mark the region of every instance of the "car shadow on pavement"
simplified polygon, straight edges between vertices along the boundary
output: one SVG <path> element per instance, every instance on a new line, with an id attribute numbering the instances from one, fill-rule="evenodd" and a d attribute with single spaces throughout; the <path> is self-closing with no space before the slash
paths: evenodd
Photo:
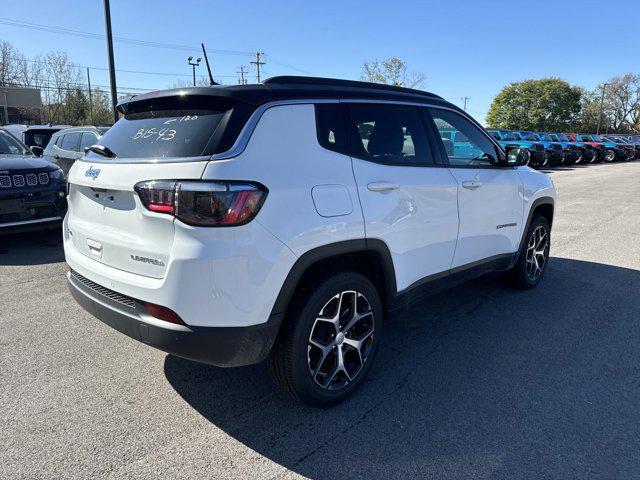
<path id="1" fill-rule="evenodd" d="M 0 238 L 0 266 L 5 265 L 37 265 L 62 262 L 64 257 L 61 228 L 22 233 L 8 234 L 3 234 Z"/>
<path id="2" fill-rule="evenodd" d="M 544 280 L 535 290 L 520 291 L 504 286 L 498 274 L 486 276 L 433 296 L 409 308 L 386 325 L 385 339 L 369 377 L 352 398 L 330 409 L 311 408 L 286 397 L 268 380 L 265 364 L 233 369 L 219 369 L 167 355 L 164 370 L 168 381 L 184 400 L 216 427 L 277 465 L 313 479 L 356 478 L 521 478 L 525 477 L 578 478 L 601 476 L 609 478 L 631 478 L 640 470 L 639 402 L 640 398 L 640 271 L 565 258 L 552 258 Z M 213 445 L 208 455 L 218 455 Z"/>

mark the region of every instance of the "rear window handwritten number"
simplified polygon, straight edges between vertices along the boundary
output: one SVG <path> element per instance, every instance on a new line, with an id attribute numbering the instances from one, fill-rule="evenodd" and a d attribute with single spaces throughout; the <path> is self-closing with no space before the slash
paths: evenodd
<path id="1" fill-rule="evenodd" d="M 167 141 L 173 140 L 177 132 L 175 129 L 163 128 L 159 130 L 154 127 L 147 129 L 143 128 L 139 129 L 133 136 L 133 140 L 146 139 L 152 138 L 152 141 L 162 140 Z"/>

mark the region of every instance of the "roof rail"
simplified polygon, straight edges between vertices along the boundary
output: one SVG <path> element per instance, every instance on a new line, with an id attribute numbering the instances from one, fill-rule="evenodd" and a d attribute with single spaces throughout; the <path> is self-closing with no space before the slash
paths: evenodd
<path id="1" fill-rule="evenodd" d="M 301 76 L 276 76 L 266 79 L 263 83 L 269 85 L 308 85 L 345 87 L 360 88 L 365 88 L 399 92 L 406 93 L 433 98 L 442 98 L 437 95 L 429 92 L 405 87 L 360 81 L 319 77 Z"/>

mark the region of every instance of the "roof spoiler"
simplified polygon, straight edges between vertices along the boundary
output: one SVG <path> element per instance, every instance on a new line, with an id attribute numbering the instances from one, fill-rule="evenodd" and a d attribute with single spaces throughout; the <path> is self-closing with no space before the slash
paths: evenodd
<path id="1" fill-rule="evenodd" d="M 307 85 L 364 88 L 380 90 L 400 92 L 432 98 L 442 98 L 435 94 L 421 90 L 399 86 L 352 80 L 321 77 L 299 76 L 276 76 L 267 79 L 263 83 L 267 85 Z"/>

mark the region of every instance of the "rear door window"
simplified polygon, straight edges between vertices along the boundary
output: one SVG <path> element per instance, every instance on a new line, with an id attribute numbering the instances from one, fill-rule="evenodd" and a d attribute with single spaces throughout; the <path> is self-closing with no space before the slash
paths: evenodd
<path id="1" fill-rule="evenodd" d="M 85 148 L 95 144 L 98 142 L 98 138 L 96 134 L 92 132 L 83 132 L 82 135 L 80 143 L 80 149 L 79 147 L 80 152 L 84 152 Z"/>
<path id="2" fill-rule="evenodd" d="M 424 124 L 419 111 L 416 107 L 411 106 L 380 104 L 363 104 L 355 103 L 349 105 L 350 115 L 350 134 L 354 140 L 354 147 L 353 156 L 367 160 L 390 165 L 434 165 L 434 158 Z"/>
<path id="3" fill-rule="evenodd" d="M 78 151 L 78 147 L 80 139 L 81 133 L 79 132 L 72 133 L 66 133 L 60 145 L 61 149 L 69 151 Z"/>
<path id="4" fill-rule="evenodd" d="M 159 110 L 127 114 L 108 130 L 100 140 L 99 144 L 108 147 L 116 156 L 116 160 L 124 158 L 147 158 L 151 159 L 169 157 L 195 157 L 207 154 L 207 147 L 212 136 L 223 120 L 227 111 L 223 110 L 191 110 Z M 87 158 L 103 158 L 98 154 L 90 151 Z"/>

